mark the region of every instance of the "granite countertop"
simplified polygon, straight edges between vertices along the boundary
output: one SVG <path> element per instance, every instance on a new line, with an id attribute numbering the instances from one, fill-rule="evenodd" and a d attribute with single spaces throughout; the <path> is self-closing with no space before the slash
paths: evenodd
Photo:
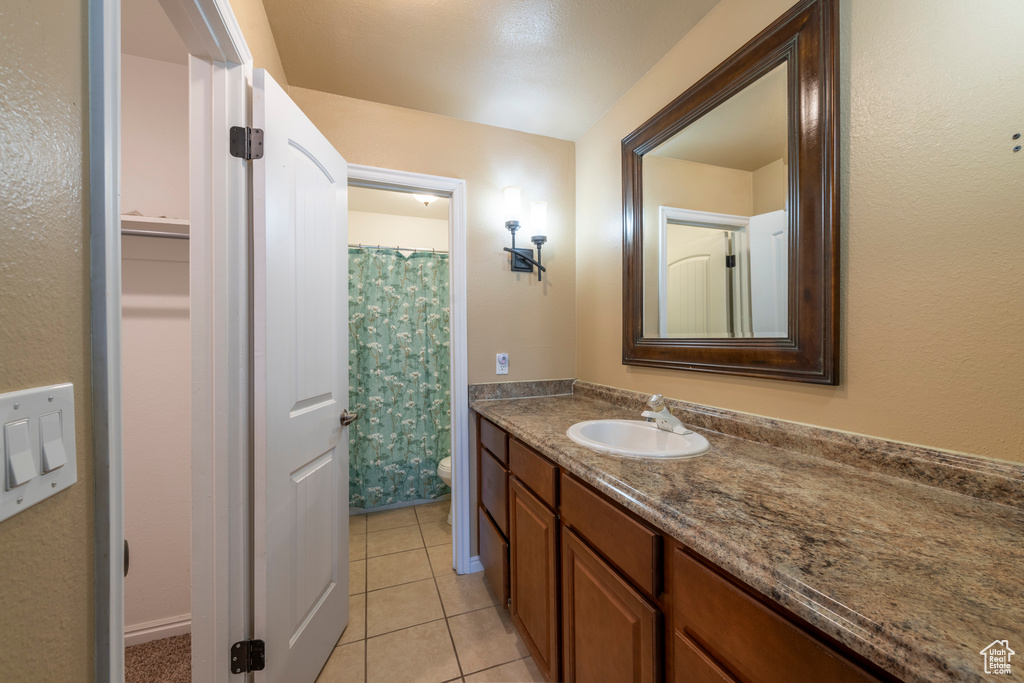
<path id="1" fill-rule="evenodd" d="M 758 591 L 905 681 L 986 680 L 980 650 L 996 640 L 1005 640 L 1022 652 L 1020 666 L 1024 670 L 1024 510 L 918 482 L 693 426 L 711 442 L 711 452 L 698 458 L 664 461 L 628 458 L 600 453 L 575 444 L 564 434 L 573 423 L 593 419 L 640 419 L 638 413 L 595 398 L 572 395 L 473 401 L 471 408 Z M 1021 680 L 1016 665 L 1003 680 Z"/>

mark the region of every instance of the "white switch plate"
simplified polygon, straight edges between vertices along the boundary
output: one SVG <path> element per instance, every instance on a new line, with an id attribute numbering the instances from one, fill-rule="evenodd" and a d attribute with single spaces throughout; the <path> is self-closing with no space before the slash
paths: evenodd
<path id="1" fill-rule="evenodd" d="M 77 481 L 77 466 L 75 442 L 74 391 L 73 384 L 67 383 L 8 393 L 0 395 L 0 440 L 0 455 L 3 459 L 3 472 L 0 478 L 0 522 L 69 487 Z M 9 459 L 17 444 L 8 443 L 8 433 L 13 433 L 7 426 L 16 424 L 28 420 L 28 445 L 34 470 L 32 477 L 19 486 L 12 486 Z M 43 459 L 45 435 L 48 463 Z M 44 464 L 53 469 L 44 473 Z M 41 428 L 44 416 L 46 429 Z"/>
<path id="2" fill-rule="evenodd" d="M 496 359 L 496 375 L 508 375 L 508 353 L 498 353 Z"/>

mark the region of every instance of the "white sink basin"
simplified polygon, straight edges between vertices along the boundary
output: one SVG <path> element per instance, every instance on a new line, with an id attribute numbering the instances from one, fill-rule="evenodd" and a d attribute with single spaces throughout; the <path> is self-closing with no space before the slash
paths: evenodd
<path id="1" fill-rule="evenodd" d="M 686 458 L 702 455 L 711 448 L 707 438 L 695 433 L 679 434 L 660 429 L 654 424 L 646 421 L 624 420 L 592 420 L 578 423 L 569 428 L 566 433 L 568 437 L 578 444 L 600 451 L 634 457 L 657 458 Z"/>

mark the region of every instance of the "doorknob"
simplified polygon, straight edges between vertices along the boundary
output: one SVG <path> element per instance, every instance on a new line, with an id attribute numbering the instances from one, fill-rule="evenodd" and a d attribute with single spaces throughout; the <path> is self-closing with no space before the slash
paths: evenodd
<path id="1" fill-rule="evenodd" d="M 358 417 L 358 414 L 345 409 L 341 412 L 340 417 L 340 422 L 343 427 L 351 425 Z"/>

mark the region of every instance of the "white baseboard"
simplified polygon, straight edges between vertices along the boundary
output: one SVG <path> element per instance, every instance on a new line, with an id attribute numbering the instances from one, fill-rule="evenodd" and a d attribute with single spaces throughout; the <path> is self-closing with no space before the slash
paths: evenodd
<path id="1" fill-rule="evenodd" d="M 478 572 L 483 571 L 484 568 L 481 562 L 479 555 L 475 556 L 471 556 L 469 562 L 469 573 L 474 573 Z"/>
<path id="2" fill-rule="evenodd" d="M 178 616 L 125 627 L 125 647 L 136 645 L 155 640 L 188 633 L 191 631 L 191 614 Z"/>

